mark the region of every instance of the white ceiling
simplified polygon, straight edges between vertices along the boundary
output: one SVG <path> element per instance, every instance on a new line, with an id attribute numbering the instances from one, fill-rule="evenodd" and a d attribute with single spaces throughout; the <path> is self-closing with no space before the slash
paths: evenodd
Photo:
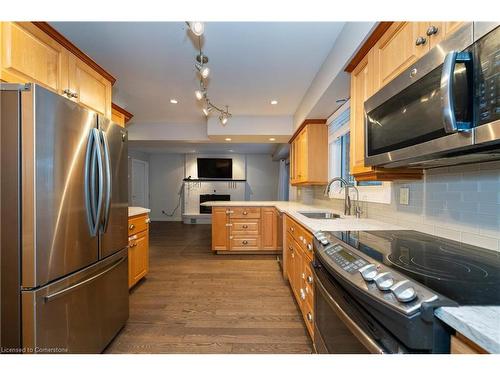
<path id="1" fill-rule="evenodd" d="M 149 153 L 156 153 L 179 154 L 191 153 L 214 154 L 226 153 L 245 154 L 273 154 L 277 149 L 279 144 L 273 143 L 236 143 L 230 142 L 222 143 L 192 142 L 194 143 L 173 141 L 129 141 L 129 149 Z"/>
<path id="2" fill-rule="evenodd" d="M 211 78 L 208 85 L 211 100 L 218 105 L 228 104 L 233 115 L 253 115 L 257 116 L 282 115 L 293 115 L 311 82 L 331 49 L 344 24 L 340 22 L 212 22 L 206 24 L 204 39 L 204 52 L 210 58 Z M 183 22 L 52 22 L 53 26 L 117 78 L 113 91 L 113 100 L 134 114 L 133 122 L 137 124 L 150 123 L 177 124 L 206 122 L 192 93 L 198 85 L 193 63 L 197 51 Z M 176 98 L 180 104 L 173 105 L 169 103 L 170 98 Z M 280 103 L 275 106 L 270 105 L 270 99 L 277 99 Z"/>

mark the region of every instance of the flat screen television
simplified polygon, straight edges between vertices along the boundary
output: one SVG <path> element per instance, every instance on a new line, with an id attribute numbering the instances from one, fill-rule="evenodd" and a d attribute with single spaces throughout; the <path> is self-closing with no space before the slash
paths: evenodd
<path id="1" fill-rule="evenodd" d="M 212 158 L 197 158 L 198 178 L 217 179 L 232 179 L 232 159 Z"/>

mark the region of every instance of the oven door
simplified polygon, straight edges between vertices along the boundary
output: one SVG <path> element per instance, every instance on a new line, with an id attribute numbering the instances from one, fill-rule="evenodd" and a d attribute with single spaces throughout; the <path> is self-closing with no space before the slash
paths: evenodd
<path id="1" fill-rule="evenodd" d="M 467 149 L 473 146 L 472 126 L 473 122 L 473 81 L 472 24 L 468 23 L 458 31 L 449 39 L 444 41 L 365 102 L 365 164 L 369 166 L 400 167 L 400 166 L 421 167 L 427 164 L 434 166 L 436 160 Z"/>
<path id="2" fill-rule="evenodd" d="M 315 284 L 315 313 L 314 342 L 317 353 L 322 354 L 368 354 L 403 353 L 408 351 L 386 330 L 335 281 L 321 265 L 315 263 L 313 269 Z"/>

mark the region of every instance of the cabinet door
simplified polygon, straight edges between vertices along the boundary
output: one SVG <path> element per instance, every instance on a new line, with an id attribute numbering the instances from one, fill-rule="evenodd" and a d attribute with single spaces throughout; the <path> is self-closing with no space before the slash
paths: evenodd
<path id="1" fill-rule="evenodd" d="M 373 60 L 373 50 L 371 50 L 356 67 L 351 74 L 351 92 L 350 115 L 350 169 L 352 174 L 360 173 L 370 171 L 370 167 L 365 167 L 364 163 L 365 155 L 365 130 L 364 123 L 365 119 L 364 108 L 364 103 L 373 92 L 373 71 L 374 67 Z"/>
<path id="2" fill-rule="evenodd" d="M 464 24 L 464 22 L 429 22 L 426 26 L 426 35 L 429 39 L 430 48 L 432 48 L 443 40 L 445 39 L 458 30 L 458 28 Z"/>
<path id="3" fill-rule="evenodd" d="M 147 230 L 134 235 L 135 239 L 132 238 L 129 242 L 129 288 L 136 284 L 139 280 L 146 276 L 149 270 L 149 235 Z"/>
<path id="4" fill-rule="evenodd" d="M 1 44 L 0 65 L 0 79 L 6 82 L 17 83 L 35 82 L 57 93 L 62 94 L 64 90 L 68 88 L 68 53 L 63 47 L 48 36 L 34 25 L 28 22 L 14 23 L 16 22 L 1 22 L 0 29 Z"/>
<path id="5" fill-rule="evenodd" d="M 288 236 L 286 255 L 287 257 L 285 264 L 286 262 L 286 272 L 292 291 L 294 291 L 295 285 L 295 250 L 294 241 L 291 236 Z"/>
<path id="6" fill-rule="evenodd" d="M 299 246 L 295 241 L 294 250 L 294 269 L 293 273 L 294 281 L 294 285 L 293 289 L 298 303 L 302 310 L 302 305 L 305 299 L 305 294 L 303 286 L 303 258 L 302 251 Z"/>
<path id="7" fill-rule="evenodd" d="M 261 245 L 263 250 L 276 250 L 278 247 L 278 215 L 275 209 L 271 207 L 263 207 L 262 210 L 262 241 Z"/>
<path id="8" fill-rule="evenodd" d="M 375 90 L 380 89 L 415 62 L 429 50 L 429 44 L 427 35 L 425 34 L 427 27 L 427 23 L 423 22 L 394 22 L 391 26 L 384 34 L 374 47 L 374 61 L 377 71 L 375 78 Z M 417 39 L 423 38 L 421 44 Z"/>
<path id="9" fill-rule="evenodd" d="M 307 125 L 301 132 L 298 138 L 298 171 L 297 169 L 298 175 L 298 182 L 302 182 L 307 181 L 308 177 L 308 130 Z"/>
<path id="10" fill-rule="evenodd" d="M 104 115 L 109 118 L 111 118 L 111 83 L 106 79 L 82 61 L 72 54 L 69 54 L 69 82 L 70 90 L 76 94 L 76 101 Z"/>
<path id="11" fill-rule="evenodd" d="M 212 251 L 229 251 L 229 233 L 227 224 L 229 224 L 228 219 L 227 209 L 224 207 L 212 207 Z"/>

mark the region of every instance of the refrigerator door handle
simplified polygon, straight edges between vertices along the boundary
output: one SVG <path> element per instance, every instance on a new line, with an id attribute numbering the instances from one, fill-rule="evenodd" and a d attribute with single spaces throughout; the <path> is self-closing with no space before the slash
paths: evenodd
<path id="1" fill-rule="evenodd" d="M 83 280 L 66 288 L 44 297 L 46 303 L 51 301 L 66 294 L 71 291 L 87 284 L 98 278 L 111 271 L 123 262 L 128 257 L 122 257 L 107 268 L 103 271 L 89 278 Z"/>
<path id="2" fill-rule="evenodd" d="M 95 216 L 95 220 L 93 232 L 97 234 L 99 229 L 100 224 L 102 219 L 102 212 L 104 188 L 104 182 L 103 159 L 103 153 L 100 140 L 99 129 L 92 129 L 94 140 L 95 145 L 96 153 L 98 176 L 97 175 L 98 181 L 98 192 L 96 209 Z M 95 183 L 91 183 L 91 188 L 95 189 Z M 91 178 L 95 178 L 95 172 Z"/>
<path id="3" fill-rule="evenodd" d="M 110 211 L 112 190 L 111 162 L 110 155 L 110 151 L 108 142 L 107 137 L 105 132 L 101 130 L 100 133 L 102 138 L 102 142 L 104 147 L 105 171 L 106 177 L 106 196 L 104 212 L 104 221 L 102 231 L 106 233 L 109 222 Z"/>
<path id="4" fill-rule="evenodd" d="M 96 174 L 93 167 L 95 162 L 95 149 L 94 136 L 92 131 L 90 131 L 86 151 L 84 173 L 85 204 L 87 220 L 88 225 L 91 236 L 94 237 L 96 236 L 96 232 L 94 231 L 95 225 L 94 209 L 95 209 L 94 205 L 95 185 L 93 189 L 93 184 L 95 184 L 95 179 L 90 177 Z"/>

